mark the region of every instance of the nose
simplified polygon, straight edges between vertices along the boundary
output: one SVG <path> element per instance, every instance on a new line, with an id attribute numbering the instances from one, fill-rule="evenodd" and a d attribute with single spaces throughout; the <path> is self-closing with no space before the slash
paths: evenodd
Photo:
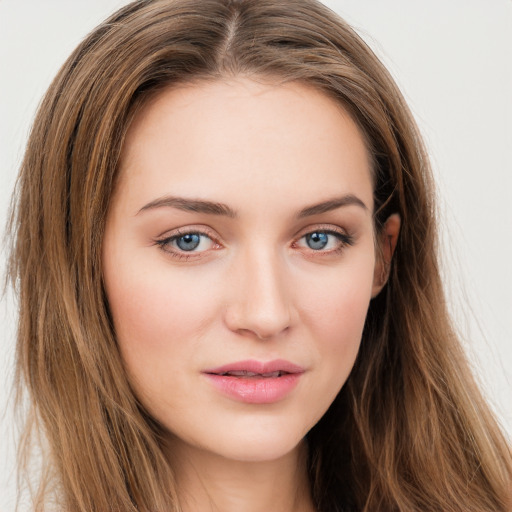
<path id="1" fill-rule="evenodd" d="M 293 306 L 290 298 L 292 290 L 288 287 L 284 269 L 285 265 L 275 254 L 258 252 L 247 255 L 235 263 L 230 278 L 231 284 L 230 288 L 232 292 L 225 314 L 225 322 L 230 330 L 246 336 L 253 336 L 261 340 L 275 338 L 289 329 L 293 319 Z"/>

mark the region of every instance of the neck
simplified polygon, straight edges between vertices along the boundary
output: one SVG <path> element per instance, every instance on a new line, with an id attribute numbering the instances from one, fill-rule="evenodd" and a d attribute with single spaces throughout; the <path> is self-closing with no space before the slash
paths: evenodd
<path id="1" fill-rule="evenodd" d="M 235 461 L 180 443 L 171 443 L 173 466 L 175 470 L 178 493 L 182 512 L 238 512 L 242 510 L 246 512 L 315 512 L 310 493 L 306 462 L 307 455 L 305 444 L 301 444 L 293 451 L 276 460 L 268 461 Z"/>

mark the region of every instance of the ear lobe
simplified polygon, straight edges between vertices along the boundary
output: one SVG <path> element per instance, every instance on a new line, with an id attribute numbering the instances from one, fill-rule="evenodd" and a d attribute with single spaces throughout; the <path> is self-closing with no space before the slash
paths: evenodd
<path id="1" fill-rule="evenodd" d="M 378 246 L 376 252 L 377 252 L 372 290 L 372 298 L 377 296 L 388 281 L 392 258 L 397 244 L 401 223 L 401 219 L 398 212 L 389 216 L 384 225 L 381 231 L 378 235 L 379 239 L 377 240 Z"/>

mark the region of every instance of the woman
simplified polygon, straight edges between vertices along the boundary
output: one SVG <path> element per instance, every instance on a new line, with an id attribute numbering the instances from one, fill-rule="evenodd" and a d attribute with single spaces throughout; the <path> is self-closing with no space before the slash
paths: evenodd
<path id="1" fill-rule="evenodd" d="M 446 312 L 435 252 L 436 236 L 431 176 L 421 140 L 400 93 L 378 60 L 347 25 L 318 3 L 307 1 L 211 1 L 136 1 L 107 20 L 79 46 L 54 81 L 36 118 L 21 171 L 11 271 L 20 291 L 19 370 L 32 398 L 33 416 L 48 442 L 48 468 L 56 478 L 59 503 L 66 510 L 379 510 L 509 510 L 512 468 L 509 448 L 474 383 Z M 48 486 L 41 485 L 35 509 L 41 509 Z"/>

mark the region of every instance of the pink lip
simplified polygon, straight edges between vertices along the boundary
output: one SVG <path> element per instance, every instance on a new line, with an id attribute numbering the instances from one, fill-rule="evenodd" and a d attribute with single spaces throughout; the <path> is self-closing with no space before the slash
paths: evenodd
<path id="1" fill-rule="evenodd" d="M 241 402 L 256 404 L 267 404 L 279 401 L 286 397 L 296 386 L 305 370 L 301 367 L 285 360 L 276 360 L 268 362 L 262 362 L 251 360 L 237 362 L 206 370 L 203 373 L 214 387 L 227 396 Z M 255 376 L 241 376 L 223 375 L 228 372 L 247 372 L 259 374 Z M 281 376 L 262 376 L 268 373 L 283 372 Z"/>

